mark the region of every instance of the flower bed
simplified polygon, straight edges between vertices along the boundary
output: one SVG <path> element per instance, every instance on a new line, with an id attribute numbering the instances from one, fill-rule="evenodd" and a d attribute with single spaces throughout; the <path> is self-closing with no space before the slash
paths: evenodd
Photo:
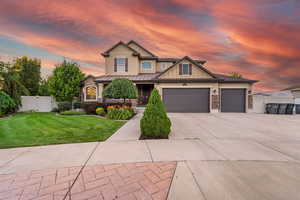
<path id="1" fill-rule="evenodd" d="M 134 109 L 128 106 L 108 106 L 107 109 L 107 118 L 117 120 L 127 120 L 134 116 Z"/>

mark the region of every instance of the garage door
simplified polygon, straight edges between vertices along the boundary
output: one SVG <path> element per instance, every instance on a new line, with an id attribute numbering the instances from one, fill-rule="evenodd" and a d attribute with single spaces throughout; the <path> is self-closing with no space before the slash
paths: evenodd
<path id="1" fill-rule="evenodd" d="M 244 89 L 221 89 L 221 112 L 245 112 L 245 105 L 246 97 L 245 99 L 246 94 L 246 90 Z"/>
<path id="2" fill-rule="evenodd" d="M 164 88 L 163 91 L 163 99 L 167 112 L 197 112 L 208 113 L 210 109 L 209 108 L 209 99 L 210 89 L 208 88 Z"/>

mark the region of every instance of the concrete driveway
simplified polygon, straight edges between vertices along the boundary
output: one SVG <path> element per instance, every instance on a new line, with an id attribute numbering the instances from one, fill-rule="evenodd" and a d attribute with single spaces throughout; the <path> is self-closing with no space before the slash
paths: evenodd
<path id="1" fill-rule="evenodd" d="M 172 128 L 171 139 L 199 139 L 203 140 L 212 139 L 249 139 L 259 141 L 289 141 L 300 140 L 300 116 L 294 115 L 293 116 L 287 115 L 276 115 L 254 114 L 228 113 L 208 114 L 186 113 L 169 113 L 172 123 Z"/>
<path id="2" fill-rule="evenodd" d="M 115 134 L 105 142 L 95 143 L 72 144 L 0 150 L 0 197 L 6 193 L 1 192 L 1 182 L 4 191 L 8 191 L 4 179 L 15 174 L 27 175 L 32 173 L 35 182 L 37 178 L 36 169 L 40 175 L 52 173 L 52 177 L 58 177 L 58 173 L 64 168 L 68 168 L 69 174 L 74 171 L 76 177 L 83 176 L 82 180 L 71 175 L 69 185 L 51 186 L 48 190 L 52 192 L 49 199 L 54 198 L 57 192 L 61 199 L 67 199 L 67 193 L 72 200 L 72 193 L 80 199 L 88 199 L 86 195 L 93 197 L 101 190 L 103 194 L 112 194 L 108 191 L 130 191 L 125 199 L 146 199 L 145 195 L 153 199 L 166 199 L 166 195 L 171 200 L 192 199 L 207 200 L 230 199 L 248 200 L 259 199 L 275 200 L 300 199 L 300 116 L 249 114 L 235 114 L 231 113 L 221 114 L 169 113 L 172 123 L 172 131 L 169 140 L 139 140 L 139 122 L 141 113 L 127 123 Z M 136 180 L 139 171 L 133 171 L 132 177 L 128 177 L 126 170 L 130 169 L 132 164 L 134 169 L 144 170 L 140 181 Z M 96 180 L 88 180 L 91 178 L 90 169 L 108 168 L 108 171 L 95 172 Z M 167 174 L 167 180 L 153 165 L 170 170 Z M 128 189 L 124 184 L 124 180 L 136 181 Z M 92 190 L 87 189 L 90 183 L 102 185 Z M 110 178 L 101 181 L 96 178 L 103 176 Z M 117 169 L 118 174 L 112 173 L 111 168 Z M 174 161 L 177 165 L 176 170 L 172 166 Z M 9 183 L 17 183 L 16 178 Z M 117 165 L 109 166 L 113 163 L 118 163 Z M 32 178 L 26 181 L 33 182 Z M 114 199 L 109 197 L 101 199 Z M 89 172 L 85 175 L 85 169 Z M 176 171 L 173 177 L 172 171 Z M 146 183 L 144 177 L 148 177 Z M 111 190 L 107 190 L 109 184 Z M 62 186 L 67 188 L 62 190 Z M 52 184 L 56 184 L 55 180 Z"/>

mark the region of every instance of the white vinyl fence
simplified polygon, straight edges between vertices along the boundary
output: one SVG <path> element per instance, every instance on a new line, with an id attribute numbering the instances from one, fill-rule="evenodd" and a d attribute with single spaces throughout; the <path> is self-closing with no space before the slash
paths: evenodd
<path id="1" fill-rule="evenodd" d="M 53 97 L 49 96 L 23 96 L 21 97 L 22 105 L 19 111 L 23 111 L 21 112 L 27 111 L 44 112 L 48 112 L 52 111 L 52 109 L 57 107 L 57 105 Z"/>
<path id="2" fill-rule="evenodd" d="M 293 103 L 291 104 L 295 103 L 294 97 L 288 93 L 285 95 L 286 94 L 281 95 L 273 94 L 266 96 L 268 95 L 260 95 L 262 94 L 253 95 L 253 112 L 256 113 L 264 113 L 265 111 L 265 105 L 268 103 Z"/>

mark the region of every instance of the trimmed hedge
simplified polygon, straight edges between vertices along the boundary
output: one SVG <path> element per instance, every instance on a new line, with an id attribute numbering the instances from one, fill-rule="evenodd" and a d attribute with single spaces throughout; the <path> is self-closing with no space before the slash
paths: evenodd
<path id="1" fill-rule="evenodd" d="M 67 110 L 69 111 L 64 111 L 59 114 L 63 115 L 85 115 L 86 113 L 82 111 L 81 111 Z"/>
<path id="2" fill-rule="evenodd" d="M 57 105 L 57 109 L 55 111 L 59 112 L 68 111 L 66 110 L 71 110 L 72 108 L 72 104 L 69 102 L 58 102 Z"/>
<path id="3" fill-rule="evenodd" d="M 145 110 L 142 118 L 140 122 L 140 126 L 142 135 L 141 134 L 141 139 L 167 139 L 170 132 L 171 122 L 166 113 L 163 102 L 162 103 L 161 97 L 157 89 L 153 89 L 148 103 Z"/>

